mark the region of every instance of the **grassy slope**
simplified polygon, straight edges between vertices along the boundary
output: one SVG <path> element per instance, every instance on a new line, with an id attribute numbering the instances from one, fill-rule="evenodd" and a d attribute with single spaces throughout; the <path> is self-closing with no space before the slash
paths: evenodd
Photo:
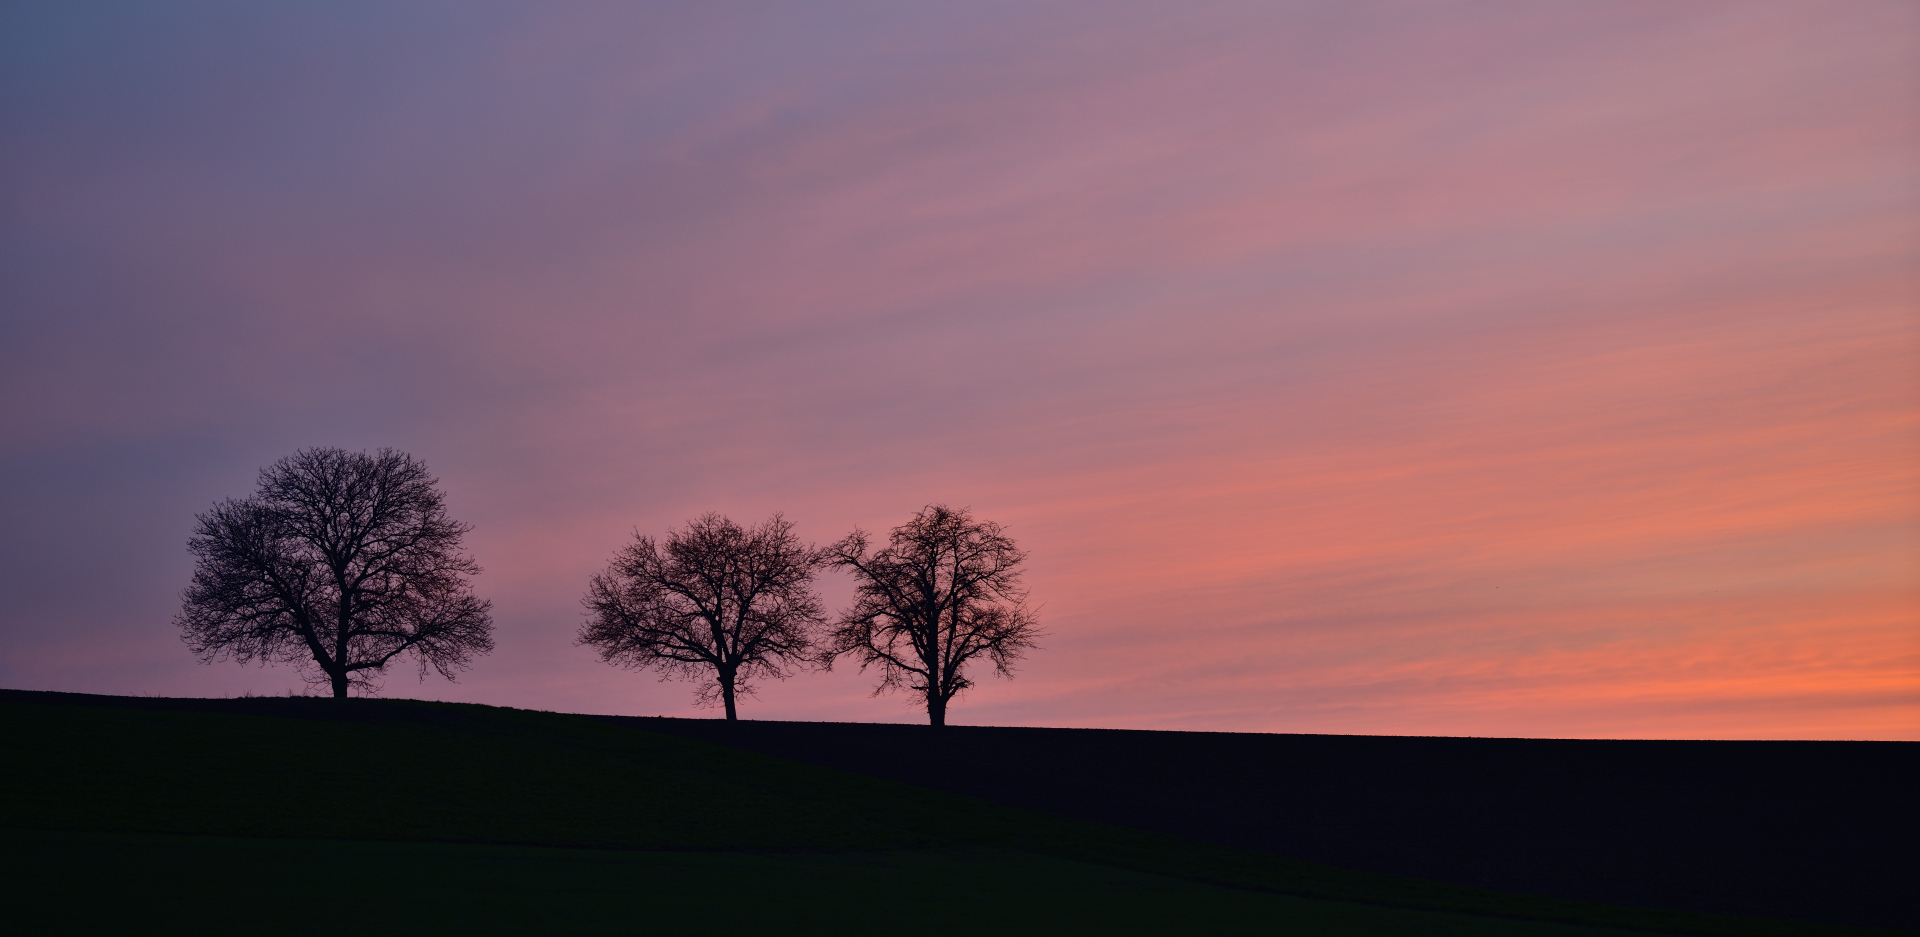
<path id="1" fill-rule="evenodd" d="M 1093 890 L 1133 896 L 1174 894 L 1169 907 L 1267 907 L 1282 894 L 1447 912 L 1703 934 L 1840 934 L 1866 931 L 1630 909 L 1480 891 L 1342 870 L 995 806 L 975 800 L 563 715 L 483 707 L 386 701 L 263 700 L 235 702 L 257 714 L 0 703 L 0 728 L 7 742 L 0 770 L 0 826 L 31 830 L 486 844 L 736 853 L 666 860 L 627 852 L 585 867 L 625 868 L 639 862 L 655 899 L 699 892 L 670 870 L 716 862 L 761 883 L 748 893 L 763 894 L 796 868 L 840 887 L 810 886 L 800 892 L 834 908 L 866 906 L 877 883 L 841 868 L 859 854 L 869 873 L 880 860 L 887 895 L 911 894 L 911 882 L 988 877 L 1022 862 L 1039 870 L 1021 881 L 1107 881 Z M 252 856 L 266 845 L 205 840 L 191 848 L 231 876 L 266 861 Z M 137 868 L 152 850 L 122 836 L 113 851 L 122 873 Z M 469 847 L 441 855 L 434 868 L 492 867 Z M 1120 869 L 1182 879 L 1180 884 L 1112 886 Z M 37 849 L 50 857 L 71 854 L 78 839 L 40 836 Z M 705 898 L 745 915 L 734 888 L 713 884 Z M 392 848 L 361 844 L 370 861 L 393 862 Z M 476 897 L 507 894 L 499 883 L 467 889 Z M 318 861 L 294 878 L 330 875 Z M 1446 914 L 1420 918 L 1443 933 Z M 1347 907 L 1343 913 L 1377 916 L 1379 909 Z M 1356 917 L 1352 933 L 1379 932 Z M 1249 896 L 1217 885 L 1278 894 Z M 301 849 L 302 857 L 347 846 Z M 614 875 L 633 888 L 633 869 Z"/>

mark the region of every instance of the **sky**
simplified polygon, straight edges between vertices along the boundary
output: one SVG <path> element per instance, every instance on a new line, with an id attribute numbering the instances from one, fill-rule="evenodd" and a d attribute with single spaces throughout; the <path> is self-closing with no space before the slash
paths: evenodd
<path id="1" fill-rule="evenodd" d="M 750 524 L 782 511 L 811 542 L 894 527 L 931 502 L 968 507 L 1019 540 L 1045 636 L 1012 680 L 982 677 L 949 716 L 958 724 L 1464 736 L 1920 739 L 1920 6 L 1843 0 L 1829 3 L 1015 3 L 909 4 L 61 3 L 12 7 L 0 52 L 0 687 L 201 697 L 306 692 L 292 667 L 198 663 L 171 621 L 194 566 L 185 546 L 197 511 L 252 491 L 260 468 L 303 447 L 398 448 L 427 462 L 484 571 L 474 585 L 494 606 L 497 649 L 453 682 L 392 670 L 382 694 L 578 712 L 695 716 L 694 687 L 608 666 L 576 642 L 587 579 L 637 532 L 658 536 L 709 510 Z M 740 706 L 745 718 L 911 722 L 925 715 L 845 665 L 763 685 Z M 834 573 L 820 590 L 838 608 L 851 587 Z"/>

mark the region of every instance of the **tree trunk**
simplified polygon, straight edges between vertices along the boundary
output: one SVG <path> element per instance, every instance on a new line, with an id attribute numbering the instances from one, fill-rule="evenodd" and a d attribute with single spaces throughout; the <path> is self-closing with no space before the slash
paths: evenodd
<path id="1" fill-rule="evenodd" d="M 944 726 L 947 700 L 940 697 L 937 691 L 928 691 L 927 706 L 930 724 L 936 728 Z"/>
<path id="2" fill-rule="evenodd" d="M 725 711 L 725 718 L 729 721 L 737 721 L 735 685 L 733 673 L 724 671 L 719 674 L 719 679 Z"/>
<path id="3" fill-rule="evenodd" d="M 348 674 L 344 670 L 339 672 L 330 674 L 333 698 L 344 698 L 348 697 L 349 679 Z"/>

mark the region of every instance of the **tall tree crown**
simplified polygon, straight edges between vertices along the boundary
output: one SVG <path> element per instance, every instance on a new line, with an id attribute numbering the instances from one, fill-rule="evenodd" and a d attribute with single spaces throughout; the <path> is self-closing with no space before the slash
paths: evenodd
<path id="1" fill-rule="evenodd" d="M 887 546 L 871 553 L 868 535 L 859 529 L 829 549 L 834 564 L 853 573 L 857 581 L 855 602 L 836 622 L 826 659 L 849 654 L 864 668 L 876 667 L 882 678 L 874 693 L 903 688 L 924 696 L 932 723 L 944 724 L 948 702 L 974 684 L 965 671 L 973 660 L 986 659 L 1000 676 L 1011 677 L 1013 664 L 1037 646 L 1038 624 L 1022 582 L 1021 565 L 1027 557 L 998 523 L 974 518 L 968 510 L 932 504 L 889 534 Z"/>
<path id="2" fill-rule="evenodd" d="M 378 675 L 399 656 L 412 655 L 423 678 L 430 668 L 450 680 L 477 655 L 492 651 L 490 603 L 472 595 L 469 579 L 481 569 L 460 547 L 469 526 L 449 519 L 436 481 L 418 459 L 387 448 L 373 454 L 319 448 L 300 451 L 262 470 L 258 492 L 249 498 L 225 500 L 199 516 L 189 547 L 198 562 L 176 621 L 188 646 L 205 661 L 224 659 L 294 662 L 308 679 L 343 697 L 351 686 L 374 692 Z"/>
<path id="3" fill-rule="evenodd" d="M 596 648 L 603 662 L 701 681 L 695 700 L 702 705 L 722 704 L 729 719 L 736 718 L 736 694 L 752 695 L 756 679 L 785 679 L 794 665 L 811 661 L 817 631 L 826 619 L 811 582 L 825 560 L 822 552 L 799 541 L 791 523 L 778 513 L 762 524 L 748 529 L 716 513 L 707 513 L 660 542 L 636 532 L 634 541 L 620 550 L 605 571 L 592 577 L 584 602 L 587 618 L 577 643 Z"/>

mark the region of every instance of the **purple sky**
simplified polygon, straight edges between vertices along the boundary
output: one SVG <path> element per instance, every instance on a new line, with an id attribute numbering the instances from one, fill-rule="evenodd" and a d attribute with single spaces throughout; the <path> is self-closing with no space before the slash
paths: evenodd
<path id="1" fill-rule="evenodd" d="M 607 667 L 574 643 L 586 581 L 636 529 L 654 535 L 710 509 L 749 523 L 782 510 L 814 541 L 893 527 L 929 501 L 971 506 L 1021 539 L 1048 638 L 1014 681 L 986 680 L 953 711 L 954 722 L 1232 730 L 1555 736 L 1920 738 L 1920 8 L 1906 3 L 733 5 L 225 4 L 21 8 L 0 37 L 1 292 L 0 686 L 201 697 L 299 689 L 291 669 L 196 664 L 169 621 L 192 569 L 185 543 L 197 510 L 252 490 L 257 469 L 303 446 L 399 447 L 439 474 L 495 601 L 499 649 L 454 684 L 391 673 L 385 694 L 577 711 L 691 715 L 692 687 Z M 872 677 L 841 670 L 764 686 L 744 717 L 915 721 L 909 700 L 867 697 Z"/>

